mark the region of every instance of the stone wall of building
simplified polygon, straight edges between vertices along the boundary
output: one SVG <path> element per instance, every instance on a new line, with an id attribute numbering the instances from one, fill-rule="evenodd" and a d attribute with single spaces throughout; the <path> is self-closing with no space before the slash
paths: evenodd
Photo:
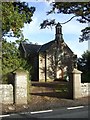
<path id="1" fill-rule="evenodd" d="M 0 103 L 7 104 L 13 104 L 13 86 L 10 84 L 0 84 Z"/>
<path id="2" fill-rule="evenodd" d="M 39 57 L 39 82 L 45 82 L 45 60 L 44 56 L 40 54 Z"/>
<path id="3" fill-rule="evenodd" d="M 82 97 L 90 96 L 90 83 L 81 83 L 81 93 Z"/>

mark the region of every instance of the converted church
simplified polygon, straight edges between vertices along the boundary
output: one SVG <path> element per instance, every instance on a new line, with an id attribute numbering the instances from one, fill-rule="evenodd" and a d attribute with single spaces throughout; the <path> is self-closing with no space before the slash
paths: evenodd
<path id="1" fill-rule="evenodd" d="M 69 74 L 75 66 L 75 62 L 77 58 L 76 56 L 66 43 L 64 41 L 62 31 L 62 26 L 58 22 L 56 26 L 55 29 L 55 39 L 47 43 L 42 45 L 30 44 L 24 42 L 20 43 L 20 44 L 19 48 L 22 56 L 27 59 L 28 58 L 30 63 L 32 67 L 31 74 L 31 80 L 34 81 L 38 81 L 43 82 L 57 80 L 69 80 Z"/>

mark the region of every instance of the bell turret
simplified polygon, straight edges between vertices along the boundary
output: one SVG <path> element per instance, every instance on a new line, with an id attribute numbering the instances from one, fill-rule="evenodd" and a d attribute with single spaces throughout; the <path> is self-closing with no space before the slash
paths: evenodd
<path id="1" fill-rule="evenodd" d="M 62 41 L 63 40 L 62 33 L 62 27 L 59 22 L 58 22 L 56 26 L 56 35 L 55 33 L 56 40 L 61 40 Z"/>

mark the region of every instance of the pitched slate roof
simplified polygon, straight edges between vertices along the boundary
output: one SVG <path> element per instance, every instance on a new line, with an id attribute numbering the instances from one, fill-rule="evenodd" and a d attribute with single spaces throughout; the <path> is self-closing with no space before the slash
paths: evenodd
<path id="1" fill-rule="evenodd" d="M 26 53 L 27 54 L 31 55 L 29 54 L 35 54 L 39 52 L 44 52 L 56 41 L 54 40 L 52 41 L 51 41 L 47 43 L 42 45 L 30 44 L 22 42 L 21 44 L 23 48 Z"/>
<path id="2" fill-rule="evenodd" d="M 55 43 L 56 40 L 52 40 L 54 41 L 51 41 L 47 43 L 42 45 L 30 44 L 26 43 L 22 43 L 23 48 L 25 52 L 25 54 L 30 55 L 37 54 L 41 52 L 44 52 L 49 49 L 51 45 Z M 73 53 L 71 49 L 70 49 L 66 43 L 65 42 L 66 48 L 70 51 L 72 52 L 70 53 Z"/>
<path id="3" fill-rule="evenodd" d="M 41 45 L 32 44 L 24 43 L 23 42 L 21 43 L 23 48 L 27 55 L 28 53 L 29 55 L 32 54 L 36 54 L 39 49 L 41 46 Z"/>
<path id="4" fill-rule="evenodd" d="M 54 40 L 49 42 L 45 44 L 44 44 L 40 47 L 39 52 L 44 52 L 56 41 Z"/>

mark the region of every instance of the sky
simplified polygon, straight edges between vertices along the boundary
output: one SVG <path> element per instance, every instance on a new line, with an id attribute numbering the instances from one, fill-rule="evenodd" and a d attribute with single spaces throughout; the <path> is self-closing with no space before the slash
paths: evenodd
<path id="1" fill-rule="evenodd" d="M 33 43 L 37 43 L 41 45 L 46 43 L 55 39 L 55 26 L 51 29 L 52 28 L 40 29 L 40 23 L 44 22 L 43 21 L 43 20 L 48 19 L 55 19 L 57 23 L 58 22 L 62 23 L 65 22 L 73 16 L 71 15 L 56 14 L 46 15 L 46 12 L 50 10 L 51 7 L 49 3 L 47 2 L 28 2 L 29 6 L 33 6 L 36 7 L 36 10 L 32 18 L 33 21 L 29 24 L 24 24 L 24 28 L 21 30 L 23 30 L 24 38 L 29 39 L 29 41 Z M 75 55 L 76 53 L 79 58 L 83 53 L 85 51 L 88 49 L 88 43 L 87 41 L 83 42 L 79 42 L 79 38 L 81 34 L 81 30 L 85 28 L 85 27 L 89 25 L 85 24 L 82 24 L 75 20 L 77 19 L 75 18 L 73 19 L 69 22 L 65 24 L 62 25 L 62 31 L 64 40 L 66 43 L 71 49 L 74 53 Z"/>

